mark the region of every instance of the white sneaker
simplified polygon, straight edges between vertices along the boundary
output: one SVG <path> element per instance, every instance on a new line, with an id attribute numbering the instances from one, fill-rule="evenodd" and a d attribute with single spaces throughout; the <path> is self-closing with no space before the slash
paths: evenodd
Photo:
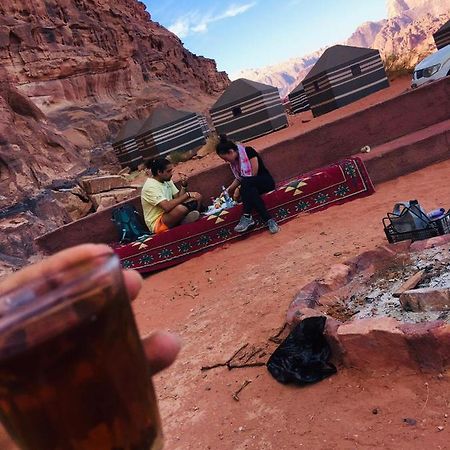
<path id="1" fill-rule="evenodd" d="M 266 224 L 268 228 L 270 233 L 273 234 L 277 233 L 280 229 L 279 225 L 278 225 L 274 219 L 269 219 Z"/>

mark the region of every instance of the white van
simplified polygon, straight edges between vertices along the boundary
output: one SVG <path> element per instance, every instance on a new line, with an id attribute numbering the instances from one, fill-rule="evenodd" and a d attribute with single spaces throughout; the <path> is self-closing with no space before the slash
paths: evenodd
<path id="1" fill-rule="evenodd" d="M 412 89 L 418 87 L 424 84 L 450 75 L 450 44 L 449 44 L 424 59 L 415 67 L 411 84 Z"/>

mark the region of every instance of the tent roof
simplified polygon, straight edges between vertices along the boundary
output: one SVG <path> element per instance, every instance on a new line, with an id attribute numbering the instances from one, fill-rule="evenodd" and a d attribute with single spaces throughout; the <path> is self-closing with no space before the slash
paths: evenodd
<path id="1" fill-rule="evenodd" d="M 322 55 L 305 78 L 303 82 L 321 73 L 329 70 L 363 56 L 369 56 L 367 55 L 378 53 L 378 50 L 367 48 L 339 45 L 338 45 L 327 48 Z"/>
<path id="2" fill-rule="evenodd" d="M 184 118 L 195 113 L 192 112 L 177 110 L 173 108 L 166 106 L 159 106 L 153 109 L 153 110 L 143 124 L 139 131 L 139 134 L 165 126 Z"/>
<path id="3" fill-rule="evenodd" d="M 137 133 L 141 127 L 143 122 L 141 120 L 133 118 L 133 119 L 128 120 L 122 127 L 119 131 L 114 140 L 113 143 L 116 143 L 125 140 L 134 136 L 138 134 Z"/>
<path id="4" fill-rule="evenodd" d="M 439 32 L 445 31 L 450 29 L 450 20 L 449 20 L 439 28 L 434 34 L 441 33 Z"/>
<path id="5" fill-rule="evenodd" d="M 302 82 L 298 84 L 297 87 L 294 88 L 289 94 L 289 95 L 297 93 L 301 91 L 304 91 L 304 87 Z"/>
<path id="6" fill-rule="evenodd" d="M 215 109 L 235 102 L 247 97 L 251 96 L 253 94 L 259 94 L 273 91 L 278 89 L 275 87 L 254 81 L 242 78 L 240 78 L 232 82 L 211 108 L 211 109 Z"/>

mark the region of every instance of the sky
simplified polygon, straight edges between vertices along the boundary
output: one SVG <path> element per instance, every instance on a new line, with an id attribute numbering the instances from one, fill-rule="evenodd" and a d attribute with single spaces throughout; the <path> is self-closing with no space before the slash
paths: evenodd
<path id="1" fill-rule="evenodd" d="M 154 21 L 158 22 L 178 36 L 188 50 L 195 54 L 215 59 L 219 70 L 225 70 L 231 78 L 235 78 L 242 69 L 258 68 L 279 63 L 294 57 L 300 57 L 326 46 L 343 41 L 349 37 L 358 26 L 367 21 L 377 21 L 387 17 L 386 0 L 234 0 L 143 0 Z"/>

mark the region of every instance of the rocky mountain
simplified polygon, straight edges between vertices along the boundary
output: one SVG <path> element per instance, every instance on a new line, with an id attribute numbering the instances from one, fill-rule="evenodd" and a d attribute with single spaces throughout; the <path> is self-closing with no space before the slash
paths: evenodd
<path id="1" fill-rule="evenodd" d="M 367 22 L 358 27 L 344 44 L 349 45 L 375 48 L 379 49 L 382 56 L 390 69 L 394 71 L 413 68 L 421 58 L 435 50 L 432 34 L 444 23 L 450 18 L 450 8 L 447 0 L 387 0 L 387 6 L 388 18 L 377 22 Z M 258 69 L 251 69 L 242 71 L 239 76 L 264 83 L 271 84 L 279 88 L 281 96 L 285 96 L 300 83 L 318 59 L 325 49 L 322 49 L 304 57 L 294 58 L 276 65 Z"/>
<path id="2" fill-rule="evenodd" d="M 56 185 L 63 186 L 89 167 L 116 162 L 109 143 L 125 120 L 134 117 L 144 118 L 156 105 L 161 104 L 200 112 L 206 110 L 230 82 L 226 73 L 217 71 L 215 61 L 194 55 L 186 49 L 176 36 L 152 20 L 142 3 L 135 0 L 9 0 L 0 3 L 0 255 L 27 256 L 33 252 L 32 237 L 69 219 L 52 195 Z M 44 204 L 52 205 L 53 213 L 47 208 L 42 223 L 37 206 Z M 26 234 L 21 237 L 9 231 L 20 229 Z M 31 241 L 30 245 L 23 244 L 22 237 Z"/>
<path id="3" fill-rule="evenodd" d="M 135 0 L 39 0 L 11 0 L 0 4 L 0 64 L 6 69 L 10 82 L 29 98 L 74 142 L 83 146 L 99 144 L 108 140 L 125 118 L 147 114 L 155 104 L 160 103 L 202 110 L 211 101 L 211 97 L 222 91 L 229 81 L 225 73 L 217 73 L 215 61 L 194 55 L 185 49 L 177 37 L 151 19 L 143 4 Z"/>

